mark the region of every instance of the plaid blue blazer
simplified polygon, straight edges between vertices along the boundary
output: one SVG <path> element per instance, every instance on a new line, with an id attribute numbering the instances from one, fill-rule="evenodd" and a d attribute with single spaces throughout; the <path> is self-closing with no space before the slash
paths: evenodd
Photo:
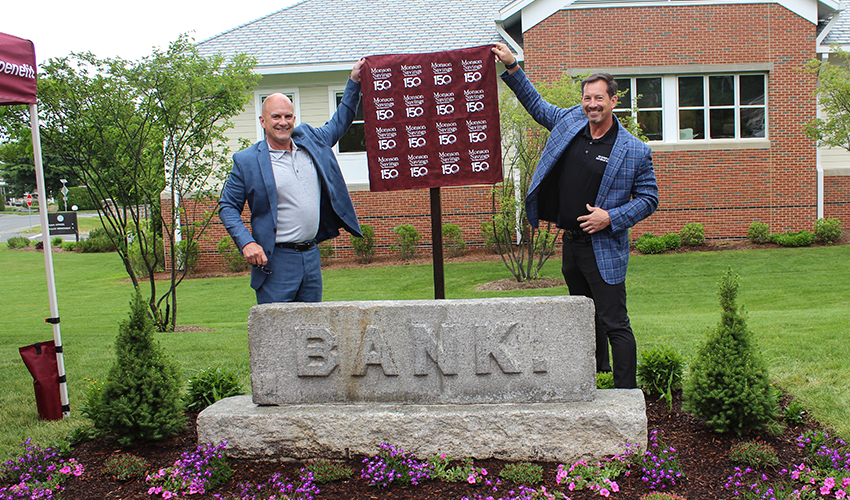
<path id="1" fill-rule="evenodd" d="M 608 284 L 617 284 L 625 281 L 629 252 L 628 229 L 654 212 L 658 203 L 658 191 L 649 147 L 620 126 L 610 157 L 601 182 L 595 205 L 607 211 L 610 217 L 610 227 L 592 235 L 592 243 L 598 267 L 602 277 Z M 527 217 L 532 227 L 537 227 L 541 219 L 556 223 L 558 201 L 539 197 L 541 190 L 553 168 L 571 141 L 586 125 L 588 121 L 580 104 L 567 109 L 561 108 L 544 101 L 521 69 L 512 74 L 505 72 L 501 76 L 534 120 L 551 132 L 534 173 L 525 201 Z"/>

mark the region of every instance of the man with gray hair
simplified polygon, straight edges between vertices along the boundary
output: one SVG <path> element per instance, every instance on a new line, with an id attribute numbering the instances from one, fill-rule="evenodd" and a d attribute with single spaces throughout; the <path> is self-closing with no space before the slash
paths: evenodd
<path id="1" fill-rule="evenodd" d="M 320 302 L 322 298 L 322 278 L 318 243 L 338 236 L 340 227 L 357 237 L 362 237 L 353 205 L 333 149 L 355 118 L 360 100 L 360 70 L 364 62 L 362 58 L 354 65 L 340 104 L 332 118 L 322 127 L 314 128 L 306 124 L 295 125 L 294 105 L 288 97 L 279 93 L 269 95 L 264 101 L 259 119 L 266 138 L 233 155 L 234 166 L 221 194 L 219 216 L 228 232 L 248 263 L 252 264 L 251 285 L 255 290 L 258 304 L 274 302 Z M 241 214 L 246 200 L 251 212 L 251 230 L 242 222 Z"/>

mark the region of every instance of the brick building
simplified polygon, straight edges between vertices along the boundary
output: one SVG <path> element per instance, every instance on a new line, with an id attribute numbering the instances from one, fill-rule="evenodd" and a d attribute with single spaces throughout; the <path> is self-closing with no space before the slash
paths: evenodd
<path id="1" fill-rule="evenodd" d="M 821 151 L 802 133 L 803 125 L 816 116 L 815 78 L 800 71 L 806 61 L 829 52 L 829 44 L 850 40 L 850 32 L 836 0 L 710 1 L 688 0 L 641 1 L 633 0 L 475 0 L 307 0 L 198 44 L 204 54 L 245 52 L 258 59 L 257 72 L 262 75 L 250 105 L 234 121 L 231 149 L 237 149 L 238 137 L 256 141 L 263 137 L 257 118 L 263 97 L 278 90 L 292 97 L 298 119 L 313 124 L 323 124 L 333 113 L 352 64 L 360 57 L 371 54 L 429 52 L 506 41 L 516 52 L 533 82 L 557 79 L 565 72 L 573 76 L 600 71 L 612 73 L 627 92 L 617 113 L 635 115 L 649 141 L 660 189 L 659 211 L 633 229 L 634 238 L 646 230 L 658 234 L 679 231 L 686 222 L 704 223 L 707 238 L 741 238 L 755 219 L 769 224 L 772 232 L 810 229 L 818 217 L 838 217 L 850 222 L 850 170 L 841 151 Z M 430 245 L 430 210 L 427 190 L 370 193 L 361 126 L 357 121 L 340 145 L 338 156 L 361 223 L 375 227 L 380 252 L 388 253 L 394 226 L 412 223 L 423 236 L 422 247 Z M 443 222 L 461 225 L 466 241 L 473 246 L 483 243 L 480 228 L 491 212 L 490 186 L 442 188 Z M 214 243 L 226 233 L 216 217 L 201 262 L 215 262 Z M 345 234 L 333 242 L 338 255 L 352 254 Z"/>

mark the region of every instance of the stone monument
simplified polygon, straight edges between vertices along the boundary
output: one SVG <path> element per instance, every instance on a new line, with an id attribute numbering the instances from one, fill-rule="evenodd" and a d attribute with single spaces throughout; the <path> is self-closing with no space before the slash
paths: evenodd
<path id="1" fill-rule="evenodd" d="M 617 454 L 625 442 L 646 446 L 647 433 L 644 400 L 641 390 L 596 390 L 594 315 L 593 302 L 585 297 L 559 296 L 457 300 L 386 301 L 266 304 L 253 307 L 248 320 L 252 395 L 227 398 L 205 409 L 198 417 L 198 438 L 201 443 L 227 440 L 229 457 L 271 459 L 343 458 L 376 455 L 379 443 L 393 444 L 423 459 L 438 454 L 478 459 L 493 458 L 520 461 L 566 461 Z"/>

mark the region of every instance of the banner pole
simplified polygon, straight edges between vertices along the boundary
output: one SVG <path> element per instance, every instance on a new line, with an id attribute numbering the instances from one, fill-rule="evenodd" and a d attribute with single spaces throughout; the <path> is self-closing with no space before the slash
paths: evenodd
<path id="1" fill-rule="evenodd" d="M 431 187 L 430 192 L 431 224 L 432 248 L 432 255 L 434 274 L 435 299 L 445 299 L 444 261 L 443 256 L 442 222 L 441 215 L 441 196 L 440 187 Z"/>
<path id="2" fill-rule="evenodd" d="M 38 113 L 36 104 L 29 104 L 29 110 L 31 122 L 31 129 L 37 186 L 39 209 L 48 293 L 50 312 L 50 317 L 45 321 L 52 324 L 56 354 L 59 379 L 60 399 L 64 418 L 70 416 L 70 409 L 65 372 L 63 348 L 60 331 L 58 306 L 53 268 L 52 250 L 49 231 L 48 206 L 43 169 Z"/>

